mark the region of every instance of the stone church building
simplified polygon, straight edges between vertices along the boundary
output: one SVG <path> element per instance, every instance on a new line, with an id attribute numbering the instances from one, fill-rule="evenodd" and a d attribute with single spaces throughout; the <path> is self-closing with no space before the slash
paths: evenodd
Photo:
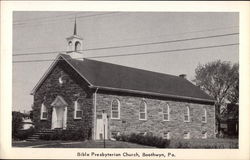
<path id="1" fill-rule="evenodd" d="M 96 140 L 105 138 L 109 139 L 118 134 L 128 134 L 132 133 L 147 134 L 151 134 L 168 139 L 183 138 L 183 139 L 200 138 L 215 138 L 215 111 L 214 100 L 186 79 L 184 75 L 177 76 L 159 73 L 98 61 L 82 58 L 82 52 L 83 40 L 76 32 L 76 24 L 75 22 L 74 34 L 67 39 L 67 52 L 63 54 L 59 54 L 31 92 L 34 97 L 33 109 L 34 121 L 35 126 L 39 129 L 72 129 L 83 128 L 91 134 L 92 139 Z"/>

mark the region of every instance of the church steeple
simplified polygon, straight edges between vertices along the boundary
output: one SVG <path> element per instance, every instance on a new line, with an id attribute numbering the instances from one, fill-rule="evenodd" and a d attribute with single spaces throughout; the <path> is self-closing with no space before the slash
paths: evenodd
<path id="1" fill-rule="evenodd" d="M 76 58 L 77 56 L 77 58 L 82 57 L 83 43 L 83 38 L 78 35 L 77 34 L 77 28 L 76 17 L 74 23 L 73 35 L 67 38 L 66 37 L 67 43 L 67 52 L 72 58 Z"/>
<path id="2" fill-rule="evenodd" d="M 74 31 L 73 35 L 77 35 L 77 30 L 76 21 L 76 17 L 75 17 L 74 30 Z"/>

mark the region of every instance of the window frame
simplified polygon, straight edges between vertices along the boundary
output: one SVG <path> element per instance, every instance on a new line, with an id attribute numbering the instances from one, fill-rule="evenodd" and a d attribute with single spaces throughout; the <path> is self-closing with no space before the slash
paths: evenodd
<path id="1" fill-rule="evenodd" d="M 116 98 L 117 99 L 113 99 L 111 103 L 111 119 L 120 119 L 120 100 Z M 113 102 L 116 101 L 117 101 L 118 105 L 118 110 L 117 108 L 118 115 L 117 113 L 118 117 L 113 117 L 113 111 L 117 111 L 115 110 L 113 110 Z"/>
<path id="2" fill-rule="evenodd" d="M 145 100 L 142 100 L 139 106 L 139 120 L 143 120 L 147 120 L 147 104 Z M 143 102 L 144 106 L 143 104 L 144 108 L 144 112 L 141 112 L 140 110 L 140 108 Z M 145 114 L 145 118 L 143 119 L 141 117 L 141 113 L 143 114 Z"/>
<path id="3" fill-rule="evenodd" d="M 186 131 L 185 131 L 183 135 L 183 139 L 190 139 L 190 132 Z M 184 136 L 187 135 L 187 137 Z"/>
<path id="4" fill-rule="evenodd" d="M 76 99 L 78 100 L 74 101 L 74 119 L 82 119 L 83 113 L 83 109 L 81 107 L 81 106 L 78 101 L 81 99 Z M 81 112 L 81 117 L 77 117 L 77 112 L 81 111 L 79 112 Z M 80 107 L 81 109 L 77 108 Z M 80 106 L 78 106 L 79 103 Z"/>
<path id="5" fill-rule="evenodd" d="M 184 117 L 184 122 L 190 122 L 190 107 L 187 105 L 186 107 L 185 105 L 184 115 L 183 119 Z M 185 116 L 189 117 L 188 118 L 188 120 L 185 119 Z M 185 112 L 185 111 L 187 111 L 187 116 Z"/>
<path id="6" fill-rule="evenodd" d="M 163 111 L 162 109 L 163 117 L 163 121 L 170 121 L 170 107 L 168 103 L 164 106 L 163 107 Z M 167 114 L 168 115 L 168 119 L 165 119 L 165 116 L 163 115 Z M 167 107 L 167 113 L 164 112 L 164 108 Z"/>
<path id="7" fill-rule="evenodd" d="M 42 103 L 40 113 L 41 111 L 40 118 L 42 120 L 47 120 L 48 119 L 48 111 L 47 107 L 43 104 L 45 103 Z M 47 115 L 46 117 L 43 117 L 44 114 L 42 113 L 46 113 Z"/>
<path id="8" fill-rule="evenodd" d="M 167 132 L 163 132 L 163 139 L 165 139 L 169 140 L 171 137 L 170 136 L 171 132 L 169 131 L 165 131 Z M 167 136 L 165 136 L 166 133 Z"/>
<path id="9" fill-rule="evenodd" d="M 203 108 L 202 122 L 205 123 L 207 123 L 207 112 L 206 108 Z M 203 116 L 204 118 L 206 120 L 203 120 Z"/>
<path id="10" fill-rule="evenodd" d="M 74 47 L 75 51 L 81 51 L 81 42 L 80 41 L 76 41 L 74 45 L 76 45 Z"/>
<path id="11" fill-rule="evenodd" d="M 207 139 L 207 131 L 202 131 L 202 135 L 201 138 L 203 139 Z"/>

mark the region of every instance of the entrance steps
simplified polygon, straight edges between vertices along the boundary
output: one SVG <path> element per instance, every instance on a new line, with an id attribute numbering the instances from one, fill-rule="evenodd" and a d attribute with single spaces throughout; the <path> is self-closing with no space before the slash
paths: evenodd
<path id="1" fill-rule="evenodd" d="M 26 139 L 26 141 L 36 141 L 40 139 L 38 138 L 42 135 L 47 134 L 52 134 L 55 130 L 48 129 L 45 129 L 41 130 L 37 132 L 31 136 Z"/>

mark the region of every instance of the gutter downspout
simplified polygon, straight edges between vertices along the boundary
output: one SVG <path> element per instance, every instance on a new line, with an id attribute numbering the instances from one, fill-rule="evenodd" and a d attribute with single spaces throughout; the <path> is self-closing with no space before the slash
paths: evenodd
<path id="1" fill-rule="evenodd" d="M 95 141 L 96 137 L 96 95 L 99 88 L 96 88 L 96 89 L 94 93 L 94 132 L 93 136 L 95 136 L 93 138 Z"/>

